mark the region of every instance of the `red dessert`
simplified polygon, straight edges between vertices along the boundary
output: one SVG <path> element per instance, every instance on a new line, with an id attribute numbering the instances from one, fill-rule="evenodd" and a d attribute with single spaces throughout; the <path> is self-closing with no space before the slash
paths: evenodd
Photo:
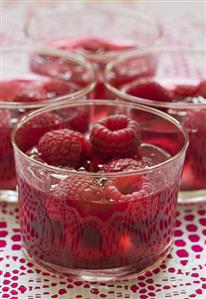
<path id="1" fill-rule="evenodd" d="M 142 141 L 140 126 L 136 121 L 123 114 L 115 114 L 106 117 L 93 124 L 92 128 L 85 135 L 73 130 L 63 129 L 53 130 L 44 134 L 26 153 L 29 157 L 48 165 L 53 165 L 71 170 L 69 175 L 62 174 L 56 175 L 33 166 L 24 169 L 19 177 L 19 197 L 22 231 L 24 245 L 30 255 L 40 263 L 50 266 L 54 269 L 77 269 L 92 270 L 109 269 L 133 265 L 136 271 L 140 271 L 151 265 L 166 252 L 171 243 L 174 227 L 178 186 L 176 179 L 166 183 L 164 177 L 171 173 L 171 169 L 165 169 L 164 174 L 159 171 L 157 180 L 156 173 L 139 174 L 141 170 L 165 161 L 172 156 L 160 147 L 150 144 L 148 139 L 148 144 Z"/>
<path id="2" fill-rule="evenodd" d="M 86 56 L 91 62 L 95 63 L 98 78 L 96 86 L 90 96 L 93 99 L 113 99 L 113 95 L 105 87 L 103 75 L 105 64 L 110 61 L 110 57 L 103 56 L 109 52 L 118 55 L 123 51 L 133 49 L 136 45 L 126 40 L 114 40 L 97 37 L 88 37 L 86 38 L 68 39 L 66 38 L 52 41 L 48 44 L 55 48 L 66 51 L 71 51 Z M 85 74 L 85 71 L 80 67 L 78 68 L 74 65 L 65 63 L 64 59 L 57 59 L 54 55 L 54 57 L 43 55 L 33 56 L 31 60 L 31 68 L 33 72 L 44 75 L 56 76 L 67 80 L 68 78 L 82 86 L 84 86 L 88 83 L 89 79 Z M 150 55 L 145 58 L 132 59 L 123 67 L 119 68 L 115 68 L 115 72 L 111 72 L 111 80 L 114 86 L 118 87 L 133 80 L 141 77 L 150 76 L 155 73 L 156 60 L 154 56 Z M 132 68 L 132 71 L 127 71 L 127 68 Z"/>
<path id="3" fill-rule="evenodd" d="M 53 78 L 49 79 L 45 77 L 47 79 L 41 81 L 35 80 L 17 80 L 3 81 L 1 82 L 0 97 L 0 101 L 4 102 L 21 103 L 37 103 L 43 101 L 48 101 L 60 96 L 72 93 L 79 90 L 79 86 L 71 82 L 66 82 L 62 80 Z M 12 128 L 15 123 L 26 111 L 26 109 L 19 108 L 11 109 L 2 108 L 0 111 L 0 190 L 15 190 L 16 186 L 15 177 L 15 169 L 12 145 L 10 140 Z M 28 123 L 29 129 L 29 134 L 28 131 L 28 127 L 23 129 L 21 144 L 22 148 L 30 148 L 49 127 L 52 129 L 61 122 L 61 118 L 56 115 L 47 113 L 38 119 L 32 121 L 34 123 Z M 77 116 L 72 119 L 73 122 L 79 118 Z M 33 129 L 33 134 L 31 134 L 31 126 Z M 68 127 L 70 122 L 68 119 Z"/>

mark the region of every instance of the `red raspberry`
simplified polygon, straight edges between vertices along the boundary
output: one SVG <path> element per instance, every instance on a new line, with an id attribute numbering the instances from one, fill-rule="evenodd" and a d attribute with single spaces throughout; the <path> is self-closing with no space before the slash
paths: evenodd
<path id="1" fill-rule="evenodd" d="M 157 101 L 166 102 L 171 102 L 173 99 L 173 95 L 171 91 L 165 88 L 158 83 L 154 81 L 150 80 L 138 80 L 140 81 L 135 81 L 124 86 L 123 89 L 125 92 L 133 96 L 139 97 L 145 99 Z"/>
<path id="2" fill-rule="evenodd" d="M 80 261 L 84 263 L 94 260 L 97 261 L 103 258 L 109 257 L 117 249 L 117 245 L 115 242 L 115 233 L 112 228 L 105 224 L 108 217 L 113 214 L 113 208 L 110 203 L 105 202 L 102 186 L 98 180 L 90 178 L 87 179 L 73 176 L 62 181 L 51 191 L 46 201 L 46 206 L 47 212 L 50 218 L 61 223 L 65 227 L 66 237 L 66 245 L 71 251 L 74 256 L 72 257 L 75 264 L 78 264 Z M 99 218 L 104 220 L 100 222 Z"/>
<path id="3" fill-rule="evenodd" d="M 60 96 L 61 96 L 72 93 L 79 90 L 79 87 L 75 84 L 71 82 L 67 82 L 59 79 L 52 79 L 42 85 L 42 87 L 45 91 L 49 99 L 50 98 L 54 98 Z"/>
<path id="4" fill-rule="evenodd" d="M 192 109 L 192 110 L 187 112 L 187 114 L 184 118 L 183 120 L 183 124 L 187 130 L 192 131 L 205 131 L 206 127 L 206 109 L 198 110 L 200 109 Z"/>
<path id="5" fill-rule="evenodd" d="M 206 98 L 206 80 L 205 80 L 201 82 L 200 83 L 198 87 L 197 94 L 203 97 L 204 98 Z"/>
<path id="6" fill-rule="evenodd" d="M 24 127 L 31 128 L 48 127 L 53 126 L 60 123 L 63 120 L 57 114 L 49 112 L 46 112 L 42 114 L 34 117 L 25 124 Z"/>
<path id="7" fill-rule="evenodd" d="M 77 132 L 67 129 L 62 129 L 58 130 L 54 130 L 46 133 L 40 138 L 37 147 L 43 160 L 49 164 L 53 165 L 62 166 L 66 166 L 73 167 L 78 164 L 79 159 L 85 148 L 87 143 L 85 137 L 81 133 Z"/>
<path id="8" fill-rule="evenodd" d="M 143 158 L 142 160 L 137 160 L 139 161 L 129 158 L 124 158 L 122 159 L 114 160 L 108 163 L 103 167 L 103 171 L 106 172 L 118 172 L 131 171 L 145 168 L 146 167 L 151 166 L 153 165 L 152 161 L 147 158 Z"/>
<path id="9" fill-rule="evenodd" d="M 140 174 L 136 175 L 126 176 L 120 177 L 122 176 L 107 181 L 104 186 L 104 192 L 105 196 L 108 201 L 121 202 L 127 201 L 128 202 L 132 200 L 138 200 L 145 196 L 147 196 L 150 191 L 151 193 L 151 187 L 144 175 L 138 175 Z"/>
<path id="10" fill-rule="evenodd" d="M 18 92 L 19 88 L 19 83 L 22 81 L 16 80 L 12 80 L 8 81 L 1 81 L 0 84 L 0 100 L 3 101 L 14 101 L 16 93 Z"/>
<path id="11" fill-rule="evenodd" d="M 147 181 L 143 175 L 135 174 L 128 176 L 120 176 L 113 179 L 109 180 L 105 183 L 105 188 L 104 192 L 107 199 L 111 201 L 112 200 L 117 202 L 122 201 L 135 200 L 133 199 L 141 198 L 141 196 L 146 195 L 148 190 Z M 125 158 L 127 159 L 122 159 L 114 160 L 107 164 L 104 168 L 104 172 L 120 172 L 125 171 L 129 172 L 130 171 L 139 170 L 149 166 L 153 165 L 152 161 L 148 158 L 144 158 L 141 160 L 137 161 L 133 159 L 129 159 Z"/>
<path id="12" fill-rule="evenodd" d="M 124 115 L 118 114 L 112 115 L 104 118 L 95 124 L 92 130 L 90 137 L 92 143 L 96 152 L 102 157 L 108 159 L 113 158 L 124 157 L 136 151 L 139 145 L 140 139 L 140 127 L 138 123 Z"/>
<path id="13" fill-rule="evenodd" d="M 92 205 L 94 206 L 99 204 L 104 200 L 104 196 L 101 187 L 100 183 L 95 179 L 76 177 L 72 177 L 64 180 L 59 183 L 50 193 L 49 197 L 46 201 L 46 206 L 49 216 L 53 219 L 63 223 L 66 223 L 71 220 L 69 216 L 73 209 L 75 210 L 78 209 L 78 212 L 82 211 L 82 213 L 90 213 L 92 209 Z M 84 208 L 87 207 L 88 211 Z"/>
<path id="14" fill-rule="evenodd" d="M 84 133 L 88 131 L 89 124 L 90 120 L 90 108 L 88 107 L 73 107 L 69 108 L 64 108 L 59 111 L 59 115 L 63 116 L 65 127 L 71 129 L 75 131 L 80 131 L 78 132 Z"/>
<path id="15" fill-rule="evenodd" d="M 42 87 L 42 83 L 35 81 L 26 80 L 21 82 L 19 82 L 19 87 L 13 99 L 13 101 L 18 102 L 31 102 L 47 100 L 47 95 Z"/>
<path id="16" fill-rule="evenodd" d="M 197 86 L 193 85 L 189 85 L 183 84 L 185 85 L 179 85 L 175 86 L 175 89 L 173 90 L 174 96 L 174 98 L 179 98 L 192 97 L 196 96 L 197 90 Z"/>
<path id="17" fill-rule="evenodd" d="M 11 114 L 8 109 L 0 109 L 0 128 L 4 128 L 11 127 Z"/>
<path id="18" fill-rule="evenodd" d="M 46 112 L 29 120 L 26 124 L 22 126 L 22 128 L 18 130 L 18 132 L 16 136 L 17 143 L 21 150 L 25 152 L 26 151 L 30 149 L 31 147 L 36 145 L 41 136 L 47 132 L 52 130 L 61 128 L 62 124 L 62 119 L 58 115 L 54 113 Z"/>

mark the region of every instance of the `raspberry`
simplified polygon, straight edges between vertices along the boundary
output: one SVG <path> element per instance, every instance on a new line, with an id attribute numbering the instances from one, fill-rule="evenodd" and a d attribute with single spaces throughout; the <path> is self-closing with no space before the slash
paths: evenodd
<path id="1" fill-rule="evenodd" d="M 18 102 L 29 102 L 42 101 L 47 99 L 47 96 L 45 92 L 42 87 L 42 85 L 40 82 L 36 81 L 29 81 L 24 80 L 26 81 L 19 81 L 19 87 L 14 96 L 13 101 Z"/>
<path id="2" fill-rule="evenodd" d="M 34 117 L 25 124 L 24 127 L 31 128 L 48 127 L 53 126 L 60 123 L 61 122 L 61 118 L 56 114 L 54 113 L 46 112 L 42 114 Z"/>
<path id="3" fill-rule="evenodd" d="M 18 80 L 12 80 L 10 81 L 1 81 L 0 84 L 0 100 L 3 101 L 13 101 L 15 98 L 15 96 L 19 89 L 19 82 L 22 82 Z"/>
<path id="4" fill-rule="evenodd" d="M 184 118 L 183 120 L 183 124 L 187 130 L 192 131 L 205 131 L 206 129 L 206 109 L 198 110 L 200 109 L 194 109 L 192 110 L 187 112 L 187 114 Z"/>
<path id="5" fill-rule="evenodd" d="M 105 190 L 104 190 L 106 198 L 109 200 L 119 201 L 130 200 L 137 198 L 140 196 L 145 195 L 148 189 L 147 185 L 147 181 L 143 175 L 136 174 L 128 176 L 120 176 L 111 180 L 107 181 L 104 186 Z M 105 165 L 103 169 L 106 172 L 115 172 L 130 171 L 139 170 L 149 166 L 153 165 L 152 161 L 148 158 L 144 158 L 137 161 L 133 159 L 124 158 L 126 159 L 122 159 L 114 160 Z"/>
<path id="6" fill-rule="evenodd" d="M 120 201 L 129 200 L 135 199 L 136 197 L 140 196 L 145 193 L 147 189 L 144 184 L 145 179 L 143 175 L 135 174 L 128 176 L 120 176 L 110 181 L 107 181 L 105 185 L 105 195 L 108 200 Z M 105 165 L 103 169 L 106 172 L 119 172 L 139 170 L 153 165 L 152 160 L 145 157 L 137 161 L 133 159 L 127 159 L 129 158 L 114 160 Z"/>
<path id="7" fill-rule="evenodd" d="M 122 177 L 118 177 L 107 181 L 104 186 L 104 192 L 105 196 L 108 201 L 121 202 L 128 201 L 128 203 L 132 200 L 138 200 L 148 195 L 149 192 L 151 192 L 151 188 L 146 178 L 142 175 L 132 175 L 132 176 L 125 177 L 127 176 Z"/>
<path id="8" fill-rule="evenodd" d="M 46 93 L 49 99 L 50 98 L 54 98 L 60 96 L 61 96 L 72 93 L 76 91 L 78 91 L 79 87 L 75 84 L 71 82 L 67 82 L 59 79 L 52 79 L 47 82 L 42 85 L 44 86 L 42 86 Z"/>
<path id="9" fill-rule="evenodd" d="M 174 98 L 179 98 L 192 97 L 196 96 L 197 90 L 197 86 L 193 85 L 188 85 L 184 84 L 186 85 L 179 85 L 175 86 L 175 89 L 173 90 L 174 96 Z"/>
<path id="10" fill-rule="evenodd" d="M 68 178 L 60 182 L 50 193 L 49 197 L 46 201 L 46 206 L 49 216 L 53 219 L 61 222 L 65 222 L 69 221 L 69 216 L 71 212 L 72 208 L 75 209 L 82 210 L 82 213 L 91 213 L 92 205 L 94 202 L 99 203 L 104 200 L 104 196 L 100 184 L 96 179 L 87 179 L 79 177 L 71 177 L 73 178 Z M 91 203 L 91 209 L 86 210 L 84 211 L 85 206 L 89 208 L 89 203 Z"/>
<path id="11" fill-rule="evenodd" d="M 40 139 L 38 143 L 37 147 L 43 160 L 49 164 L 53 165 L 74 167 L 78 162 L 83 151 L 86 146 L 86 141 L 84 137 L 81 133 L 77 132 L 67 129 L 61 129 L 59 130 L 54 130 L 50 132 L 45 133 Z"/>
<path id="12" fill-rule="evenodd" d="M 95 124 L 92 130 L 90 137 L 92 143 L 97 154 L 106 159 L 124 157 L 136 151 L 139 145 L 140 139 L 140 127 L 138 123 L 124 115 L 118 114 L 112 115 L 104 118 Z"/>
<path id="13" fill-rule="evenodd" d="M 201 82 L 200 83 L 197 90 L 197 94 L 203 97 L 204 98 L 206 98 L 206 80 L 205 80 Z"/>
<path id="14" fill-rule="evenodd" d="M 64 119 L 65 127 L 71 129 L 75 131 L 80 131 L 78 132 L 84 133 L 88 131 L 90 118 L 90 108 L 88 107 L 73 107 L 69 108 L 65 108 L 60 110 L 59 113 L 63 118 Z"/>
<path id="15" fill-rule="evenodd" d="M 66 234 L 66 245 L 71 251 L 73 255 L 73 260 L 75 264 L 81 262 L 81 265 L 92 260 L 98 261 L 103 258 L 108 257 L 117 250 L 117 244 L 114 244 L 115 238 L 115 234 L 112 228 L 105 224 L 107 219 L 113 215 L 114 207 L 110 203 L 106 202 L 101 184 L 97 179 L 77 177 L 73 176 L 62 181 L 51 191 L 45 205 L 49 216 L 54 221 L 59 221 L 65 228 Z M 77 258 L 81 260 L 76 260 Z"/>
<path id="16" fill-rule="evenodd" d="M 124 86 L 123 89 L 125 92 L 133 96 L 139 97 L 145 99 L 157 101 L 166 102 L 171 102 L 173 99 L 173 95 L 171 91 L 165 88 L 158 83 L 154 81 L 150 80 L 146 81 L 147 80 L 142 80 L 138 81 L 135 81 Z"/>
<path id="17" fill-rule="evenodd" d="M 33 118 L 23 125 L 18 131 L 16 137 L 17 143 L 19 147 L 20 147 L 22 151 L 26 151 L 30 149 L 33 146 L 37 144 L 41 136 L 47 132 L 52 130 L 61 128 L 62 124 L 62 119 L 58 115 L 54 113 L 47 112 Z"/>
<path id="18" fill-rule="evenodd" d="M 141 169 L 152 165 L 153 163 L 151 165 L 151 161 L 148 160 L 150 159 L 144 158 L 143 159 L 138 161 L 130 158 L 124 158 L 122 159 L 114 160 L 108 163 L 103 167 L 103 171 L 106 172 L 116 172 L 129 171 Z"/>
<path id="19" fill-rule="evenodd" d="M 11 127 L 11 114 L 9 110 L 7 109 L 0 109 L 0 128 L 4 128 Z"/>

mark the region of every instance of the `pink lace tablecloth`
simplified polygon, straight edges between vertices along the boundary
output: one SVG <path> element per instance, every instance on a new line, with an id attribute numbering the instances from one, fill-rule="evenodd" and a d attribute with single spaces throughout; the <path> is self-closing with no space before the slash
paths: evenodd
<path id="1" fill-rule="evenodd" d="M 206 299 L 206 203 L 201 205 L 197 204 L 196 205 L 178 206 L 178 211 L 173 248 L 169 257 L 159 267 L 154 270 L 129 281 L 110 283 L 91 283 L 56 277 L 43 271 L 29 261 L 23 254 L 21 247 L 21 239 L 17 206 L 12 204 L 0 203 L 0 298 L 21 299 L 48 299 L 52 298 L 71 299 L 75 298 L 90 299 L 104 298 L 113 299 L 123 298 L 146 299 L 154 298 L 161 299 L 171 298 L 184 299 L 196 298 L 199 299 Z M 162 21 L 166 32 L 163 43 L 166 44 L 194 46 L 204 44 L 205 38 L 205 27 L 202 22 L 204 18 L 204 9 L 200 9 L 200 19 L 195 15 L 194 19 L 188 15 L 183 18 L 179 17 L 179 22 L 173 20 L 162 12 Z M 16 23 L 15 30 L 19 30 L 24 20 L 24 16 L 29 17 L 35 10 L 56 8 L 59 6 L 63 7 L 71 5 L 63 1 L 4 1 L 2 12 L 4 16 L 3 29 L 6 29 L 7 25 L 12 23 L 12 31 L 14 19 Z M 135 7 L 139 2 L 132 1 L 130 6 Z M 191 9 L 195 9 L 200 5 L 198 1 L 197 5 Z M 16 39 L 16 31 L 12 36 Z M 148 10 L 144 6 L 142 10 Z M 155 11 L 158 12 L 157 6 Z"/>
<path id="2" fill-rule="evenodd" d="M 21 240 L 18 211 L 17 206 L 5 203 L 0 203 L 0 275 L 1 279 L 0 288 L 0 297 L 14 299 L 47 299 L 52 298 L 71 299 L 75 298 L 90 299 L 105 298 L 112 299 L 121 298 L 148 299 L 152 298 L 163 299 L 169 298 L 186 299 L 193 298 L 206 299 L 206 203 L 201 205 L 195 205 L 179 206 L 173 248 L 168 258 L 157 268 L 151 272 L 148 272 L 132 280 L 122 282 L 110 283 L 91 283 L 56 277 L 43 271 L 29 261 L 24 255 L 21 249 Z"/>

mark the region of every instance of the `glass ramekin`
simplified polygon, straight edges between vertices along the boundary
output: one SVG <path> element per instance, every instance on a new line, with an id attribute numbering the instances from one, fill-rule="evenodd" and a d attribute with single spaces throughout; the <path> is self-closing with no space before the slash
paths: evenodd
<path id="1" fill-rule="evenodd" d="M 23 247 L 27 256 L 47 270 L 56 274 L 88 280 L 101 281 L 113 280 L 134 275 L 156 266 L 170 250 L 175 226 L 176 207 L 179 185 L 185 153 L 188 144 L 187 135 L 182 127 L 175 119 L 160 111 L 139 105 L 104 99 L 105 100 L 92 100 L 62 103 L 37 110 L 23 117 L 14 128 L 12 135 L 12 139 L 15 155 L 19 195 L 20 220 L 23 240 Z M 141 148 L 153 148 L 153 141 L 157 139 L 165 139 L 171 142 L 172 146 L 168 152 L 167 147 L 161 147 L 160 151 L 168 156 L 156 165 L 141 168 L 137 170 L 129 170 L 122 172 L 93 172 L 77 170 L 71 170 L 48 165 L 35 158 L 27 155 L 29 148 L 36 145 L 37 141 L 48 128 L 43 132 L 31 129 L 29 124 L 44 113 L 52 113 L 56 115 L 65 116 L 59 127 L 66 128 L 73 117 L 74 112 L 85 111 L 87 115 L 87 128 L 84 133 L 86 137 L 91 131 L 93 126 L 100 118 L 118 114 L 125 115 L 139 122 L 141 129 Z M 38 137 L 33 143 L 27 144 L 26 137 L 29 133 Z M 79 185 L 75 192 L 69 193 L 74 183 Z"/>
<path id="2" fill-rule="evenodd" d="M 189 134 L 190 144 L 187 153 L 181 183 L 181 192 L 179 197 L 179 201 L 184 203 L 201 201 L 206 199 L 206 88 L 202 83 L 201 92 L 202 96 L 195 96 L 195 91 L 198 95 L 197 89 L 200 82 L 206 82 L 206 50 L 202 49 L 197 49 L 179 48 L 154 48 L 134 54 L 126 55 L 107 65 L 104 76 L 106 87 L 119 98 L 125 100 L 145 105 L 154 107 L 166 112 L 174 117 L 184 125 Z M 148 96 L 144 98 L 141 93 L 133 91 L 139 87 L 142 83 L 156 81 L 168 89 L 173 96 L 181 98 L 182 90 L 187 88 L 190 95 L 193 91 L 193 101 L 187 96 L 187 100 L 173 102 L 147 99 Z M 117 85 L 115 87 L 115 78 L 121 69 L 129 73 L 138 73 L 138 75 L 133 77 L 131 82 Z M 144 76 L 145 69 L 150 69 L 149 60 L 152 54 L 156 56 L 156 69 L 153 75 L 148 76 Z M 192 86 L 190 91 L 188 86 Z M 185 95 L 188 92 L 184 90 Z M 187 87 L 182 87 L 184 85 Z"/>
<path id="3" fill-rule="evenodd" d="M 62 51 L 43 48 L 36 49 L 32 47 L 20 48 L 1 48 L 1 70 L 2 74 L 1 78 L 0 103 L 0 197 L 1 201 L 17 201 L 16 188 L 15 167 L 12 147 L 10 139 L 12 128 L 19 118 L 27 112 L 65 99 L 75 100 L 76 97 L 82 97 L 91 92 L 95 85 L 96 76 L 92 65 L 85 59 Z M 44 60 L 45 56 L 47 60 L 45 64 Z M 68 70 L 72 67 L 72 72 Z M 67 69 L 62 69 L 63 66 Z"/>
<path id="4" fill-rule="evenodd" d="M 111 94 L 106 90 L 102 81 L 102 70 L 107 62 L 117 58 L 119 55 L 138 48 L 146 48 L 146 47 L 159 44 L 163 34 L 163 30 L 157 21 L 141 12 L 117 8 L 105 7 L 98 3 L 98 8 L 97 5 L 86 7 L 79 9 L 57 10 L 49 14 L 45 13 L 35 15 L 29 19 L 25 27 L 25 33 L 29 40 L 36 43 L 40 43 L 48 46 L 60 48 L 65 50 L 74 51 L 84 56 L 96 65 L 98 73 L 98 78 L 96 87 L 91 98 L 111 98 Z M 41 30 L 37 29 L 41 26 Z"/>
<path id="5" fill-rule="evenodd" d="M 45 44 L 50 44 L 57 47 L 68 48 L 64 47 L 64 40 L 70 41 L 73 43 L 68 47 L 69 49 L 75 49 L 78 53 L 78 47 L 76 48 L 73 46 L 78 39 L 83 42 L 86 38 L 101 39 L 106 42 L 114 44 L 114 48 L 105 52 L 101 49 L 97 52 L 89 50 L 79 50 L 81 54 L 85 55 L 90 60 L 101 63 L 113 59 L 118 55 L 136 48 L 144 48 L 158 43 L 162 37 L 162 29 L 159 23 L 155 20 L 140 12 L 134 12 L 130 10 L 122 9 L 117 8 L 117 9 L 106 8 L 99 5 L 99 9 L 97 6 L 91 7 L 85 7 L 81 9 L 57 10 L 52 13 L 44 13 L 31 16 L 25 26 L 25 34 L 31 41 Z"/>

